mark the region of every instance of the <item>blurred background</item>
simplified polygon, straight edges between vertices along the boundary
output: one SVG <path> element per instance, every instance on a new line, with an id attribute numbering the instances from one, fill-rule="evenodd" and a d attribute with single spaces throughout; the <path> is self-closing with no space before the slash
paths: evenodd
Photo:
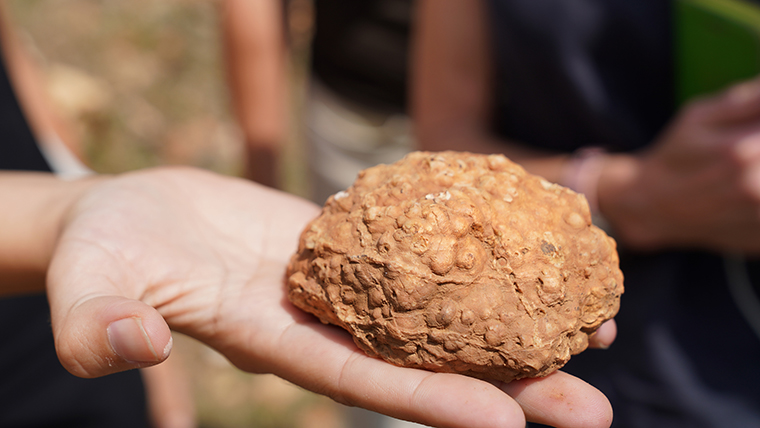
<path id="1" fill-rule="evenodd" d="M 8 0 L 9 18 L 16 27 L 25 47 L 42 73 L 46 90 L 58 113 L 71 125 L 73 137 L 81 143 L 81 154 L 88 166 L 101 173 L 117 173 L 140 168 L 166 164 L 189 164 L 226 174 L 242 175 L 243 139 L 232 114 L 225 76 L 218 0 L 163 0 L 159 2 L 146 0 Z M 286 29 L 290 47 L 291 124 L 294 128 L 287 134 L 286 165 L 299 162 L 299 108 L 303 90 L 313 18 L 311 0 L 287 1 L 288 14 Z M 288 190 L 303 194 L 297 171 L 303 168 L 288 168 L 295 176 L 286 180 Z"/>
<path id="2" fill-rule="evenodd" d="M 235 176 L 242 174 L 243 138 L 233 117 L 226 83 L 217 2 L 209 0 L 8 0 L 9 18 L 41 73 L 48 96 L 76 139 L 81 142 L 81 156 L 89 167 L 100 173 L 116 173 L 163 164 L 188 164 Z M 326 398 L 312 394 L 270 375 L 249 375 L 234 368 L 220 355 L 186 337 L 175 335 L 175 347 L 171 358 L 187 372 L 196 403 L 201 427 L 272 427 L 339 428 L 345 426 L 343 408 Z M 300 107 L 304 89 L 308 49 L 313 20 L 310 0 L 297 0 L 288 2 L 286 29 L 290 44 L 291 129 L 286 138 L 284 188 L 298 194 L 305 194 L 301 149 Z"/>

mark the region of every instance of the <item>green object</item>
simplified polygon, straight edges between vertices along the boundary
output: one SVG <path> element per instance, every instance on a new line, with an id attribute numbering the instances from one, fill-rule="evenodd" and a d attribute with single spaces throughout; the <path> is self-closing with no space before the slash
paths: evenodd
<path id="1" fill-rule="evenodd" d="M 760 7 L 742 0 L 675 0 L 674 5 L 675 67 L 676 77 L 675 84 L 677 105 L 680 105 L 696 96 L 709 94 L 722 90 L 734 83 L 753 78 L 760 73 Z"/>

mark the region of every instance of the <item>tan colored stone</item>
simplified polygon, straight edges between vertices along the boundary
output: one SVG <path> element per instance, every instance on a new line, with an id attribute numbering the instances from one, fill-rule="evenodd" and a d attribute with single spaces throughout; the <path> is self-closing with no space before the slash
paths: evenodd
<path id="1" fill-rule="evenodd" d="M 530 174 L 501 155 L 480 155 L 452 152 L 433 153 L 415 152 L 395 164 L 377 166 L 361 172 L 352 187 L 329 198 L 320 216 L 306 228 L 288 270 L 289 297 L 296 306 L 350 332 L 360 349 L 398 365 L 504 381 L 548 375 L 588 346 L 588 335 L 617 313 L 624 284 L 614 240 L 592 224 L 588 204 L 582 195 Z"/>

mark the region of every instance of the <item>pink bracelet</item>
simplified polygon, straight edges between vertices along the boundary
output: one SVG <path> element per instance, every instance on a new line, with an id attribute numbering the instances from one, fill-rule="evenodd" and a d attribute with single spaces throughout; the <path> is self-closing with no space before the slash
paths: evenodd
<path id="1" fill-rule="evenodd" d="M 599 147 L 585 147 L 576 151 L 568 161 L 562 173 L 561 180 L 561 184 L 585 196 L 589 204 L 592 214 L 599 214 L 598 195 L 598 185 L 604 165 L 606 156 L 606 151 Z"/>

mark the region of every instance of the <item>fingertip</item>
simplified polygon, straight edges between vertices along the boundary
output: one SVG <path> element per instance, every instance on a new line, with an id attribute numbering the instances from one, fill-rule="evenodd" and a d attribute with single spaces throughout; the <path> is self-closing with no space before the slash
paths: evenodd
<path id="1" fill-rule="evenodd" d="M 100 296 L 87 300 L 72 308 L 61 318 L 53 317 L 53 324 L 57 352 L 62 365 L 70 372 L 78 377 L 91 378 L 127 370 L 155 365 L 165 360 L 171 351 L 173 342 L 170 329 L 159 313 L 153 308 L 139 301 L 113 296 Z"/>
<path id="2" fill-rule="evenodd" d="M 614 414 L 612 406 L 606 396 L 599 390 L 587 384 L 589 389 L 586 391 L 589 395 L 585 402 L 587 404 L 585 413 L 575 413 L 575 420 L 569 419 L 575 425 L 569 425 L 570 428 L 574 427 L 583 428 L 608 428 L 612 425 Z"/>
<path id="3" fill-rule="evenodd" d="M 589 338 L 589 347 L 600 349 L 607 349 L 611 346 L 615 339 L 617 334 L 617 328 L 614 320 L 608 320 L 599 327 Z"/>
<path id="4" fill-rule="evenodd" d="M 561 371 L 557 371 L 543 378 L 521 380 L 506 384 L 501 388 L 516 400 L 523 409 L 528 420 L 552 426 L 566 428 L 608 428 L 612 425 L 613 413 L 612 406 L 603 393 L 582 380 Z"/>
<path id="5" fill-rule="evenodd" d="M 154 329 L 153 334 L 149 334 L 143 319 L 139 317 L 129 317 L 111 322 L 106 329 L 110 345 L 115 354 L 122 358 L 125 362 L 141 364 L 156 364 L 167 358 L 172 346 L 172 339 L 170 335 L 167 342 L 160 328 Z"/>

